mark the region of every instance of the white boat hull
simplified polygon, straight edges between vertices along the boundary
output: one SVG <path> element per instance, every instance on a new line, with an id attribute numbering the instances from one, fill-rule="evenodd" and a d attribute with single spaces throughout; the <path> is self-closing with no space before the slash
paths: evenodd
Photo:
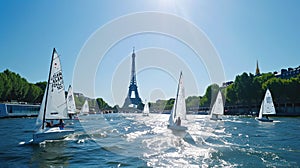
<path id="1" fill-rule="evenodd" d="M 59 127 L 55 127 L 53 128 L 48 129 L 40 131 L 39 131 L 33 134 L 33 143 L 38 143 L 42 142 L 46 140 L 58 140 L 63 139 L 69 135 L 75 132 L 73 131 L 75 130 L 66 129 L 62 129 L 62 131 Z"/>
<path id="2" fill-rule="evenodd" d="M 167 127 L 172 130 L 179 131 L 186 131 L 187 129 L 188 128 L 184 126 L 172 125 L 168 125 Z"/>
<path id="3" fill-rule="evenodd" d="M 217 120 L 221 120 L 223 119 L 219 118 L 219 116 L 215 114 L 212 114 L 210 118 L 210 120 L 219 121 Z"/>
<path id="4" fill-rule="evenodd" d="M 214 117 L 210 118 L 210 120 L 218 121 L 219 120 L 223 120 L 220 118 L 212 118 Z"/>
<path id="5" fill-rule="evenodd" d="M 256 120 L 262 122 L 272 122 L 274 121 L 266 118 L 263 118 L 255 117 Z"/>

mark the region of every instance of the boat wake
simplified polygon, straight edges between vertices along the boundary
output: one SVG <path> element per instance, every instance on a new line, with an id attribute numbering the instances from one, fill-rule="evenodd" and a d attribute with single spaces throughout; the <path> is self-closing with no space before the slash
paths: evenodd
<path id="1" fill-rule="evenodd" d="M 183 167 L 187 165 L 192 166 L 200 165 L 199 163 L 210 165 L 212 155 L 217 152 L 216 148 L 226 148 L 231 145 L 226 143 L 222 138 L 232 136 L 226 133 L 225 129 L 222 125 L 223 122 L 217 122 L 211 121 L 207 122 L 207 116 L 189 116 L 190 121 L 182 121 L 189 128 L 185 133 L 178 134 L 167 128 L 168 115 L 161 114 L 159 117 L 156 115 L 152 115 L 145 117 L 140 114 L 109 114 L 95 120 L 86 118 L 83 123 L 81 123 L 87 135 L 103 149 L 126 157 L 136 157 L 141 158 L 147 162 L 147 166 L 154 167 L 174 166 L 178 167 L 179 166 Z M 80 137 L 84 135 L 80 135 L 75 138 L 78 144 L 86 143 L 87 139 Z M 196 124 L 193 120 L 197 120 Z M 229 165 L 228 163 L 223 165 Z"/>

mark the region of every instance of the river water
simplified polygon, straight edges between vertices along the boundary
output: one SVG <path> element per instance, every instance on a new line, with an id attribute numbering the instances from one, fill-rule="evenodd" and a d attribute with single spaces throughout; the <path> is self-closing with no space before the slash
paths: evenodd
<path id="1" fill-rule="evenodd" d="M 215 167 L 300 167 L 300 118 L 272 118 L 276 121 L 272 123 L 260 123 L 251 117 L 223 116 L 223 121 L 210 121 L 207 115 L 188 115 L 186 121 L 182 119 L 182 124 L 188 127 L 188 132 L 173 132 L 167 128 L 168 114 L 150 114 L 149 118 L 138 114 L 107 114 L 105 115 L 95 115 L 83 116 L 78 120 L 72 120 L 66 121 L 66 126 L 75 129 L 75 133 L 63 140 L 46 142 L 34 145 L 29 142 L 32 138 L 36 118 L 0 119 L 0 167 Z"/>

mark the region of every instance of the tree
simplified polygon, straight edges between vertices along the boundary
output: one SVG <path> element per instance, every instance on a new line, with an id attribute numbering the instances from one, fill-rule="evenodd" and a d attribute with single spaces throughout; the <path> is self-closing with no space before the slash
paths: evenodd
<path id="1" fill-rule="evenodd" d="M 141 102 L 137 107 L 137 109 L 142 110 L 144 109 L 144 104 Z"/>
<path id="2" fill-rule="evenodd" d="M 256 96 L 255 97 L 255 104 L 259 104 L 263 98 L 266 90 L 267 89 L 263 88 L 263 84 L 269 80 L 276 77 L 274 75 L 273 73 L 265 73 L 263 74 L 255 77 L 253 82 L 255 86 L 255 92 L 254 92 Z"/>
<path id="3" fill-rule="evenodd" d="M 288 86 L 289 87 L 285 87 L 285 88 L 287 95 L 288 98 L 291 103 L 295 102 L 300 100 L 299 91 L 300 93 L 300 82 L 299 78 L 291 78 L 287 80 Z"/>
<path id="4" fill-rule="evenodd" d="M 35 85 L 39 87 L 40 88 L 42 88 L 40 89 L 44 91 L 46 89 L 47 83 L 46 81 L 42 82 L 37 82 Z"/>
<path id="5" fill-rule="evenodd" d="M 166 103 L 165 108 L 164 106 L 164 110 L 171 110 L 173 107 L 175 100 L 174 98 L 170 98 Z"/>
<path id="6" fill-rule="evenodd" d="M 112 109 L 112 107 L 107 104 L 102 98 L 97 98 L 96 100 L 100 110 L 108 109 Z"/>
<path id="7" fill-rule="evenodd" d="M 208 107 L 208 106 L 212 105 L 212 104 L 215 100 L 218 92 L 219 90 L 219 86 L 217 84 L 213 84 L 209 86 L 208 87 L 206 90 L 205 94 L 200 101 L 200 106 L 204 106 Z"/>
<path id="8" fill-rule="evenodd" d="M 275 103 L 278 102 L 286 102 L 287 98 L 286 92 L 284 90 L 284 86 L 286 86 L 288 85 L 287 80 L 279 78 L 272 78 L 264 82 L 262 87 L 265 93 L 266 90 L 269 89 L 272 95 L 273 99 Z"/>
<path id="9" fill-rule="evenodd" d="M 39 100 L 40 95 L 43 95 L 43 93 L 42 89 L 37 86 L 33 84 L 29 84 L 29 87 L 28 92 L 25 97 L 24 99 L 26 102 L 37 103 L 41 102 L 41 100 Z"/>
<path id="10" fill-rule="evenodd" d="M 5 89 L 5 87 L 4 89 L 5 85 L 5 78 L 6 76 L 2 73 L 0 73 L 0 101 L 4 101 L 4 94 L 3 96 Z"/>
<path id="11" fill-rule="evenodd" d="M 200 101 L 200 97 L 198 96 L 189 96 L 186 100 L 186 104 L 187 108 L 195 107 L 199 107 Z"/>
<path id="12" fill-rule="evenodd" d="M 230 105 L 235 105 L 237 102 L 237 97 L 235 89 L 235 85 L 234 83 L 226 87 L 226 103 Z"/>
<path id="13" fill-rule="evenodd" d="M 11 100 L 10 98 L 10 94 L 12 91 L 12 83 L 8 76 L 8 75 L 10 72 L 8 69 L 6 70 L 2 73 L 3 87 L 3 91 L 1 95 L 1 101 L 7 101 Z"/>
<path id="14" fill-rule="evenodd" d="M 151 103 L 152 110 L 157 111 L 163 111 L 164 110 L 167 103 L 167 100 L 158 100 L 154 103 Z"/>

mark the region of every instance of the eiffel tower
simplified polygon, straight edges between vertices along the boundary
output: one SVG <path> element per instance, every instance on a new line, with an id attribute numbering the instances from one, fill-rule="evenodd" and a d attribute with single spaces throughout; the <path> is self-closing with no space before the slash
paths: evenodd
<path id="1" fill-rule="evenodd" d="M 135 107 L 135 108 L 142 103 L 141 98 L 139 96 L 137 88 L 136 76 L 135 67 L 135 51 L 133 47 L 132 60 L 131 78 L 131 79 L 129 87 L 128 95 L 127 96 L 124 103 L 123 108 L 131 107 Z"/>

